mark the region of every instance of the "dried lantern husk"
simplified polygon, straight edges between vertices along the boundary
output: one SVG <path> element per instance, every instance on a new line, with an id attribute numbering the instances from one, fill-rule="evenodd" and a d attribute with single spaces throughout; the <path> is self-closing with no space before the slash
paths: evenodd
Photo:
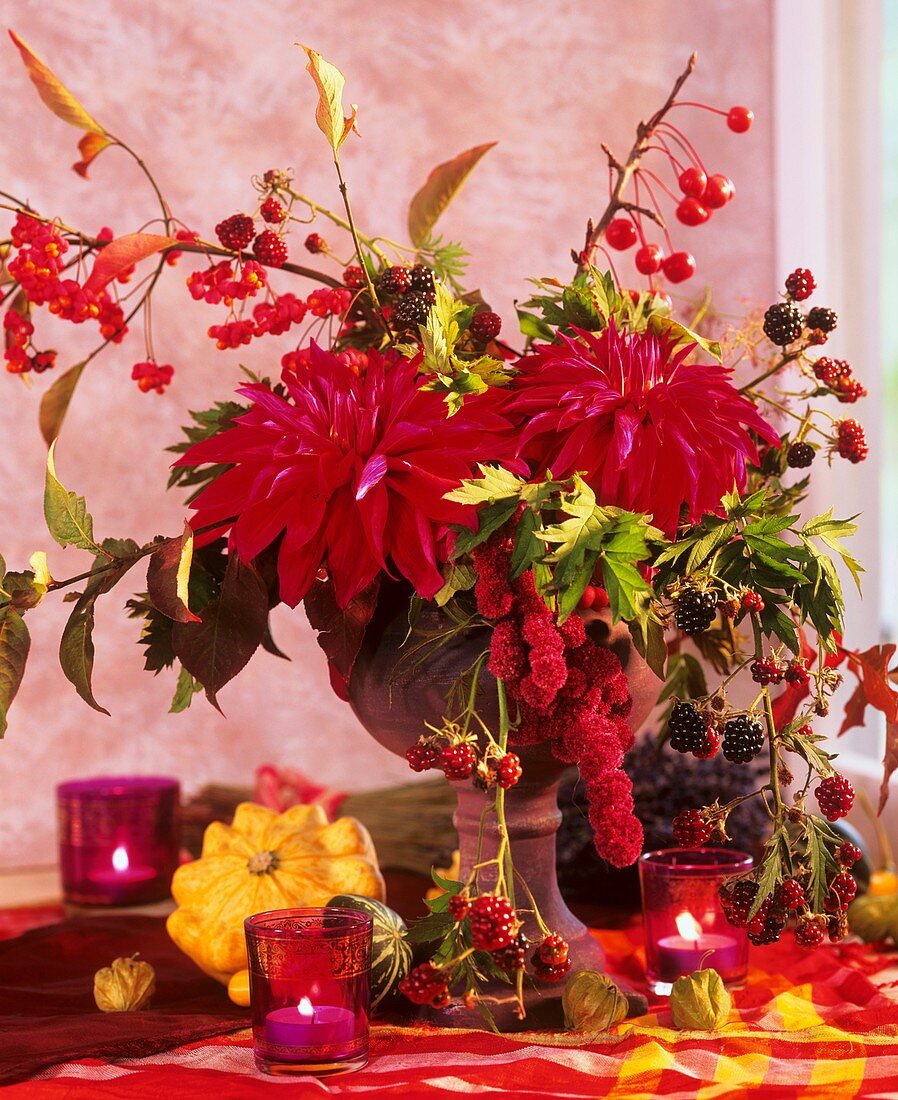
<path id="1" fill-rule="evenodd" d="M 568 1030 L 597 1032 L 606 1030 L 626 1017 L 628 1010 L 627 998 L 612 980 L 605 975 L 592 971 L 585 970 L 574 973 L 567 982 L 562 999 L 565 1023 Z"/>
<path id="2" fill-rule="evenodd" d="M 97 971 L 94 978 L 94 997 L 98 1008 L 104 1012 L 125 1012 L 138 1011 L 148 1006 L 150 1000 L 155 990 L 155 970 L 148 962 L 140 960 L 135 955 L 129 958 L 120 957 L 114 960 L 112 964 Z"/>

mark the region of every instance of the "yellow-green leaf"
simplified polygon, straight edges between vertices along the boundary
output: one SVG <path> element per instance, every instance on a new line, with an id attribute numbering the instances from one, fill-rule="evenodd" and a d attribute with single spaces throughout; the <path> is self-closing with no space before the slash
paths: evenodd
<path id="1" fill-rule="evenodd" d="M 57 117 L 75 127 L 99 135 L 105 135 L 106 131 L 87 111 L 46 65 L 14 31 L 10 30 L 9 34 L 20 53 L 29 77 L 35 86 L 42 101 Z"/>
<path id="2" fill-rule="evenodd" d="M 35 551 L 31 556 L 29 560 L 29 564 L 34 574 L 34 582 L 45 587 L 52 583 L 53 579 L 49 570 L 46 553 L 42 551 Z"/>
<path id="3" fill-rule="evenodd" d="M 67 679 L 72 683 L 80 697 L 94 709 L 101 713 L 109 715 L 108 711 L 95 700 L 92 688 L 92 675 L 94 660 L 94 648 L 92 636 L 94 625 L 94 607 L 96 594 L 78 600 L 63 631 L 60 643 L 59 654 L 60 665 Z"/>
<path id="4" fill-rule="evenodd" d="M 39 424 L 41 433 L 48 446 L 57 438 L 75 390 L 85 366 L 83 362 L 74 366 L 57 378 L 41 399 L 39 414 Z"/>
<path id="5" fill-rule="evenodd" d="M 45 518 L 51 535 L 63 547 L 71 545 L 98 553 L 102 552 L 94 538 L 92 517 L 87 510 L 85 499 L 66 489 L 58 480 L 55 469 L 55 441 L 48 451 L 44 499 Z"/>
<path id="6" fill-rule="evenodd" d="M 350 131 L 356 129 L 357 105 L 351 105 L 349 116 L 344 116 L 342 97 L 345 79 L 340 70 L 324 59 L 315 51 L 304 45 L 302 47 L 309 59 L 307 69 L 318 89 L 319 99 L 316 111 L 316 121 L 319 128 L 328 140 L 335 157 Z"/>
<path id="7" fill-rule="evenodd" d="M 7 727 L 7 714 L 21 683 L 30 646 L 30 639 L 27 627 L 20 613 L 12 607 L 7 605 L 0 610 L 0 738 L 4 734 Z"/>
<path id="8" fill-rule="evenodd" d="M 497 142 L 490 142 L 464 151 L 452 159 L 439 165 L 432 170 L 424 184 L 411 199 L 408 215 L 408 229 L 410 239 L 415 246 L 421 246 L 427 239 L 440 216 L 459 191 L 469 175 L 480 160 Z"/>

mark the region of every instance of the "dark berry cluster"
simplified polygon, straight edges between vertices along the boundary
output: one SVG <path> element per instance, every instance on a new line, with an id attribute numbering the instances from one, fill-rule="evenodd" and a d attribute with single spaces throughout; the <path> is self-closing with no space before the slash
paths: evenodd
<path id="1" fill-rule="evenodd" d="M 787 453 L 787 465 L 791 468 L 801 469 L 810 467 L 814 459 L 816 453 L 814 447 L 810 444 L 804 441 L 799 441 L 791 444 Z"/>
<path id="2" fill-rule="evenodd" d="M 706 720 L 693 703 L 680 701 L 674 705 L 668 723 L 668 731 L 671 748 L 681 753 L 693 753 L 702 748 L 706 740 L 707 728 Z"/>
<path id="3" fill-rule="evenodd" d="M 728 720 L 724 726 L 722 745 L 723 755 L 733 763 L 748 763 L 761 752 L 764 744 L 764 727 L 761 721 L 746 714 L 742 714 Z"/>
<path id="4" fill-rule="evenodd" d="M 694 587 L 685 587 L 676 596 L 674 602 L 675 611 L 674 620 L 677 628 L 687 635 L 695 635 L 707 630 L 716 617 L 718 600 L 718 592 L 708 589 L 704 590 Z"/>
<path id="5" fill-rule="evenodd" d="M 766 311 L 764 316 L 763 327 L 764 332 L 771 341 L 778 346 L 785 347 L 794 342 L 801 336 L 804 326 L 804 319 L 799 309 L 789 301 L 772 304 Z"/>

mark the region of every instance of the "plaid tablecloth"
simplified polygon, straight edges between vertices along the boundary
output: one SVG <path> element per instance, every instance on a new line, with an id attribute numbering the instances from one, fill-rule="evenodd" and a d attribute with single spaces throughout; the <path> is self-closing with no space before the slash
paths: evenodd
<path id="1" fill-rule="evenodd" d="M 369 1065 L 359 1072 L 322 1080 L 269 1078 L 255 1071 L 247 1032 L 191 1044 L 153 1057 L 109 1063 L 89 1059 L 48 1069 L 37 1078 L 5 1089 L 11 1100 L 152 1100 L 213 1095 L 216 1100 L 255 1100 L 281 1089 L 293 1100 L 316 1097 L 402 1097 L 406 1100 L 464 1095 L 527 1100 L 531 1098 L 662 1097 L 703 1100 L 750 1091 L 763 1098 L 898 1097 L 898 957 L 848 943 L 802 954 L 786 944 L 754 951 L 748 985 L 734 994 L 734 1010 L 724 1030 L 713 1035 L 675 1031 L 664 1002 L 646 1017 L 623 1023 L 584 1047 L 581 1038 L 535 1033 L 503 1038 L 485 1032 L 374 1027 Z M 623 931 L 596 932 L 607 952 L 610 972 L 637 985 L 643 980 L 641 928 L 636 924 Z"/>

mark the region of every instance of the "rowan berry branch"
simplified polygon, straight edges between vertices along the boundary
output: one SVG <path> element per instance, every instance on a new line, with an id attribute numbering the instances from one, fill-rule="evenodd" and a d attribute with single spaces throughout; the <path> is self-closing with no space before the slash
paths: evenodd
<path id="1" fill-rule="evenodd" d="M 623 195 L 649 146 L 653 133 L 674 104 L 678 93 L 695 68 L 698 54 L 692 53 L 683 72 L 677 78 L 664 104 L 646 121 L 638 123 L 636 139 L 624 164 L 618 160 L 607 145 L 601 145 L 607 157 L 610 169 L 616 174 L 610 199 L 598 222 L 588 221 L 584 245 L 580 252 L 574 254 L 577 265 L 576 274 L 582 275 L 591 264 L 599 241 L 616 213 L 627 207 Z"/>

